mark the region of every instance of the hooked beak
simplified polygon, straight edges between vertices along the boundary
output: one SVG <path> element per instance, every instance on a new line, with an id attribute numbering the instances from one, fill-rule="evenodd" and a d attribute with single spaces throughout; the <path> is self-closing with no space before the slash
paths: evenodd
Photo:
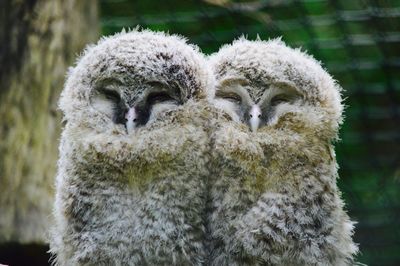
<path id="1" fill-rule="evenodd" d="M 250 111 L 250 117 L 249 121 L 250 127 L 253 132 L 257 131 L 258 128 L 260 124 L 261 118 L 261 110 L 259 106 L 257 105 L 253 105 Z"/>
<path id="2" fill-rule="evenodd" d="M 137 117 L 137 113 L 134 107 L 130 107 L 132 108 L 129 108 L 127 113 L 125 115 L 126 122 L 126 126 L 128 134 L 130 134 L 136 127 Z"/>

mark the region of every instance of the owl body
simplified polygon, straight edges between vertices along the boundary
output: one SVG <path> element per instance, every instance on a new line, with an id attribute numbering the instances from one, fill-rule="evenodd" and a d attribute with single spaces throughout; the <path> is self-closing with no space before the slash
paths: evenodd
<path id="1" fill-rule="evenodd" d="M 290 49 L 278 40 L 265 42 L 240 39 L 232 44 L 224 47 L 210 58 L 210 63 L 217 81 L 215 105 L 229 116 L 221 116 L 213 135 L 214 172 L 211 179 L 211 200 L 210 229 L 212 241 L 211 265 L 349 265 L 358 249 L 352 240 L 353 224 L 343 209 L 344 205 L 336 185 L 337 167 L 332 142 L 336 138 L 342 111 L 339 88 L 332 79 L 314 59 L 297 50 Z M 252 131 L 254 114 L 258 115 L 257 125 L 261 125 L 256 131 Z M 254 105 L 261 112 L 254 112 Z"/>
<path id="2" fill-rule="evenodd" d="M 196 48 L 188 45 L 181 38 L 147 31 L 134 31 L 116 35 L 102 40 L 95 46 L 88 48 L 68 77 L 60 102 L 66 123 L 61 139 L 58 172 L 56 184 L 55 225 L 52 232 L 51 251 L 55 256 L 57 265 L 200 265 L 205 259 L 204 235 L 205 195 L 205 181 L 208 174 L 209 147 L 208 136 L 203 124 L 207 119 L 205 100 L 208 96 L 207 88 L 211 78 L 205 67 L 205 61 Z M 132 117 L 131 126 L 123 121 Z M 130 130 L 132 123 L 138 127 Z"/>

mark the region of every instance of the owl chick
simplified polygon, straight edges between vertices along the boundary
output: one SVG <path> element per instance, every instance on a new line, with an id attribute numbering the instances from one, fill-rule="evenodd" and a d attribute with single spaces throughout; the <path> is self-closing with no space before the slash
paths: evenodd
<path id="1" fill-rule="evenodd" d="M 211 182 L 211 212 L 210 216 L 211 248 L 211 265 L 348 265 L 359 248 L 352 242 L 353 224 L 343 209 L 344 205 L 336 184 L 337 175 L 337 165 L 332 143 L 337 137 L 338 129 L 342 121 L 342 109 L 340 88 L 316 60 L 301 51 L 288 48 L 281 40 L 261 41 L 249 41 L 243 38 L 223 47 L 208 60 L 216 79 L 215 105 L 229 117 L 221 116 L 212 138 L 215 169 Z"/>
<path id="2" fill-rule="evenodd" d="M 199 265 L 204 261 L 206 254 L 204 243 L 205 225 L 205 180 L 209 174 L 206 166 L 209 152 L 209 140 L 202 123 L 207 120 L 207 110 L 203 102 L 212 95 L 207 91 L 212 81 L 212 76 L 208 70 L 205 59 L 196 47 L 189 45 L 180 37 L 147 31 L 136 31 L 121 33 L 101 40 L 94 46 L 88 48 L 69 74 L 59 104 L 66 122 L 59 149 L 60 155 L 56 180 L 55 225 L 52 231 L 51 248 L 57 265 Z"/>

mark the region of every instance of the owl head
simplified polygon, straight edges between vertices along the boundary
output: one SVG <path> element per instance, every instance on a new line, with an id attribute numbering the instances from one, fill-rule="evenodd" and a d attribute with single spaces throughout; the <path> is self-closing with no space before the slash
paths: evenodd
<path id="1" fill-rule="evenodd" d="M 330 76 L 315 59 L 298 49 L 289 48 L 279 39 L 264 41 L 259 40 L 251 41 L 242 38 L 229 45 L 222 47 L 220 51 L 210 57 L 210 63 L 217 80 L 215 100 L 217 106 L 230 114 L 232 120 L 247 126 L 252 132 L 262 132 L 271 127 L 287 127 L 289 122 L 295 127 L 301 127 L 299 123 L 293 123 L 297 116 L 304 126 L 314 130 L 320 129 L 324 131 L 322 134 L 336 135 L 338 127 L 341 122 L 343 107 L 341 103 L 340 88 Z"/>
<path id="2" fill-rule="evenodd" d="M 73 160 L 77 167 L 110 173 L 110 178 L 119 178 L 116 169 L 122 169 L 121 178 L 142 176 L 141 181 L 151 182 L 152 178 L 163 173 L 174 161 L 184 160 L 184 157 L 196 153 L 190 151 L 200 147 L 206 140 L 202 125 L 205 118 L 208 99 L 213 95 L 213 78 L 204 57 L 197 47 L 187 44 L 185 40 L 178 36 L 144 30 L 142 31 L 135 30 L 128 33 L 121 33 L 101 39 L 96 45 L 88 47 L 75 66 L 70 71 L 58 105 L 63 112 L 66 123 L 60 145 L 60 162 Z M 188 145 L 193 142 L 197 145 Z"/>
<path id="3" fill-rule="evenodd" d="M 101 39 L 96 45 L 88 47 L 78 61 L 75 67 L 70 70 L 66 84 L 61 96 L 59 105 L 64 114 L 65 119 L 71 124 L 77 123 L 82 126 L 91 128 L 99 132 L 111 129 L 121 134 L 130 133 L 139 128 L 148 126 L 164 115 L 178 108 L 191 100 L 205 99 L 209 96 L 206 88 L 209 88 L 210 76 L 205 67 L 205 61 L 197 47 L 188 44 L 178 36 L 169 35 L 144 30 L 142 31 L 135 30 L 128 33 L 121 33 Z"/>

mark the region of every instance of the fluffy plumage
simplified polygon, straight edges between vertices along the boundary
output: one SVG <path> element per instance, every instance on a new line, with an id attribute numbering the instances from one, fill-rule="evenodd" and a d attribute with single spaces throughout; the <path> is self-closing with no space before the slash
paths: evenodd
<path id="1" fill-rule="evenodd" d="M 343 107 L 341 103 L 340 88 L 316 60 L 299 50 L 291 49 L 279 40 L 263 41 L 251 41 L 240 39 L 231 44 L 222 47 L 220 51 L 210 57 L 209 62 L 217 81 L 215 105 L 229 116 L 220 116 L 212 136 L 215 172 L 211 181 L 211 201 L 210 228 L 212 243 L 210 265 L 345 265 L 351 263 L 358 247 L 352 242 L 353 224 L 343 209 L 344 205 L 336 184 L 337 168 L 332 142 L 336 139 L 339 126 L 342 120 Z M 253 122 L 246 124 L 243 118 L 250 107 L 243 107 L 244 99 L 239 95 L 229 95 L 229 90 L 239 85 L 247 91 L 249 100 L 253 104 L 261 101 L 268 90 L 290 86 L 299 96 L 296 101 L 278 100 L 273 110 L 268 112 L 268 120 L 252 133 Z M 261 112 L 253 108 L 252 113 Z M 226 93 L 218 97 L 221 92 Z"/>
<path id="2" fill-rule="evenodd" d="M 145 31 L 134 31 L 120 34 L 100 40 L 97 45 L 88 48 L 70 72 L 60 99 L 60 106 L 66 121 L 59 148 L 60 154 L 56 184 L 55 225 L 52 232 L 51 251 L 55 256 L 57 265 L 199 265 L 205 260 L 204 233 L 204 222 L 206 194 L 205 181 L 209 174 L 206 166 L 209 156 L 209 141 L 203 125 L 208 119 L 206 100 L 210 95 L 212 77 L 205 66 L 206 61 L 196 47 L 189 45 L 179 37 Z M 120 123 L 121 110 L 146 98 L 146 88 L 155 82 L 176 88 L 179 104 L 168 103 L 151 107 L 150 114 L 132 133 L 126 132 L 132 125 Z M 99 96 L 111 82 L 112 88 L 103 96 Z M 157 96 L 150 101 L 159 102 L 161 97 Z M 111 113 L 116 111 L 117 117 Z"/>

